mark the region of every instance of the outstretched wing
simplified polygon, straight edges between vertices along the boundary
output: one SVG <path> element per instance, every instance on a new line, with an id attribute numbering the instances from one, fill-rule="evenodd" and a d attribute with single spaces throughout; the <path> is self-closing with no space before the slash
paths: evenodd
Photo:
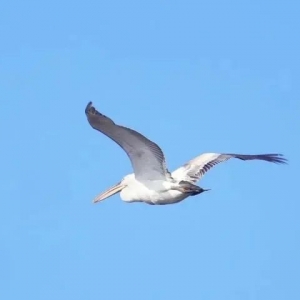
<path id="1" fill-rule="evenodd" d="M 189 181 L 195 183 L 202 178 L 204 174 L 217 164 L 224 162 L 232 158 L 236 158 L 242 160 L 261 160 L 279 164 L 287 163 L 287 160 L 280 154 L 262 154 L 254 155 L 232 154 L 208 153 L 204 153 L 193 159 L 188 162 L 181 167 L 172 172 L 172 178 L 179 180 L 184 180 Z"/>
<path id="2" fill-rule="evenodd" d="M 94 129 L 99 131 L 113 140 L 126 152 L 130 160 L 137 180 L 151 180 L 164 179 L 171 174 L 167 171 L 164 155 L 162 151 L 158 145 L 151 141 L 141 134 L 133 130 L 116 124 L 109 118 L 99 112 L 92 106 L 92 102 L 89 102 L 85 110 L 86 115 L 89 123 Z"/>

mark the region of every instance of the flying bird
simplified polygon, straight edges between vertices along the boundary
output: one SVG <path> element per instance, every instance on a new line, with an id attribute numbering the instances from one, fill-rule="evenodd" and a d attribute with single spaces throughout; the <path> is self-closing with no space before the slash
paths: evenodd
<path id="1" fill-rule="evenodd" d="M 288 161 L 280 154 L 261 154 L 253 155 L 218 153 L 204 153 L 191 160 L 171 173 L 167 169 L 164 155 L 161 149 L 158 145 L 135 130 L 117 124 L 112 120 L 95 109 L 90 101 L 84 110 L 88 121 L 92 128 L 107 136 L 120 146 L 125 151 L 131 162 L 134 173 L 127 175 L 118 183 L 94 198 L 93 202 L 96 203 L 110 197 L 119 192 L 122 200 L 126 202 L 142 202 L 153 205 L 161 205 L 177 203 L 185 199 L 190 196 L 194 196 L 211 189 L 204 189 L 195 184 L 204 176 L 204 174 L 217 164 L 224 162 L 232 158 L 236 158 L 242 160 L 260 160 L 280 164 L 284 164 Z"/>

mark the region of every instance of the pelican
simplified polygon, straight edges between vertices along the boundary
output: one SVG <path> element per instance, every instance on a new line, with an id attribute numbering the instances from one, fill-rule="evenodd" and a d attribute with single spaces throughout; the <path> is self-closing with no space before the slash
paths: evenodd
<path id="1" fill-rule="evenodd" d="M 196 185 L 197 181 L 201 179 L 206 172 L 219 163 L 224 162 L 232 158 L 236 158 L 242 160 L 260 160 L 280 164 L 288 162 L 281 154 L 266 154 L 250 155 L 238 154 L 216 153 L 204 153 L 191 160 L 171 173 L 167 170 L 164 154 L 159 146 L 141 134 L 134 130 L 117 124 L 111 119 L 96 110 L 91 101 L 86 106 L 85 113 L 88 121 L 91 127 L 110 138 L 116 143 L 125 151 L 131 162 L 134 173 L 125 176 L 121 181 L 104 192 L 95 197 L 93 201 L 95 203 L 102 201 L 120 192 L 120 198 L 127 203 L 138 202 L 142 202 L 153 205 L 161 205 L 177 203 L 185 199 L 190 196 L 195 196 L 211 189 L 204 189 Z"/>

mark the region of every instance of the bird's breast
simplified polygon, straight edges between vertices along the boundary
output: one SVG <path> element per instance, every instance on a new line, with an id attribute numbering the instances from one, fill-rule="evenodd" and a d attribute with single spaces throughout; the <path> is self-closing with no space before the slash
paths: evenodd
<path id="1" fill-rule="evenodd" d="M 143 182 L 135 181 L 129 184 L 121 191 L 120 196 L 123 201 L 128 202 L 145 202 L 151 204 L 162 204 L 175 203 L 180 201 L 186 198 L 187 196 L 179 191 L 171 189 L 172 185 L 173 184 L 166 181 L 162 181 L 155 181 Z"/>

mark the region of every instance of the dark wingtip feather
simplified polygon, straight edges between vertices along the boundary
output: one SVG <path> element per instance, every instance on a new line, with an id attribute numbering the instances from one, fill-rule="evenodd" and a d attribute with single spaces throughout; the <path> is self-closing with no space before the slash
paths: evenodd
<path id="1" fill-rule="evenodd" d="M 283 154 L 266 154 L 268 155 L 263 155 L 265 158 L 265 160 L 276 163 L 281 164 L 287 164 L 288 162 L 288 161 L 284 156 L 283 158 Z"/>
<path id="2" fill-rule="evenodd" d="M 114 124 L 115 124 L 112 120 L 98 111 L 97 110 L 93 105 L 94 104 L 90 101 L 87 105 L 85 109 L 85 113 L 89 122 L 93 128 L 98 129 L 99 123 L 100 122 L 103 126 L 103 122 L 108 122 Z"/>
<path id="3" fill-rule="evenodd" d="M 93 106 L 91 100 L 87 105 L 85 109 L 85 114 L 88 115 L 91 113 L 94 113 L 95 112 L 95 108 Z"/>
<path id="4" fill-rule="evenodd" d="M 278 164 L 287 164 L 288 160 L 285 158 L 284 158 L 282 154 L 260 154 L 256 155 L 236 155 L 235 157 L 242 160 L 253 160 L 257 159 L 258 160 L 262 160 Z"/>

